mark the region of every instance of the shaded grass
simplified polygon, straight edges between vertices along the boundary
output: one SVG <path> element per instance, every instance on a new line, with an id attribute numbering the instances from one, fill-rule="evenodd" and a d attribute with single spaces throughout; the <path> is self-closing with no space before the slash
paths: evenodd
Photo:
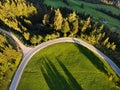
<path id="1" fill-rule="evenodd" d="M 65 73 L 67 77 L 67 79 L 65 79 L 65 77 L 60 74 L 62 73 L 58 72 L 58 71 L 54 64 L 47 58 L 48 59 L 44 60 L 44 63 L 42 67 L 41 66 L 41 70 L 46 82 L 47 82 L 48 87 L 49 85 L 50 90 L 82 90 L 81 86 L 79 85 L 75 79 L 64 65 L 61 61 L 58 60 L 59 63 Z"/>
<path id="2" fill-rule="evenodd" d="M 32 58 L 25 69 L 19 84 L 18 89 L 19 90 L 62 90 L 105 90 L 120 90 L 113 82 L 113 79 L 115 78 L 119 79 L 113 71 L 106 62 L 103 61 L 93 53 L 87 49 L 80 45 L 72 43 L 60 43 L 58 44 L 52 45 L 42 50 L 32 57 Z M 109 75 L 113 75 L 114 77 L 110 81 L 109 76 Z"/>
<path id="3" fill-rule="evenodd" d="M 106 70 L 107 68 L 101 60 L 99 60 L 99 59 L 93 52 L 89 51 L 88 52 L 86 55 L 86 48 L 84 47 L 79 46 L 81 45 L 75 44 L 76 48 L 77 46 L 80 51 L 81 52 L 87 57 L 96 68 L 102 72 L 103 72 L 108 75 L 108 71 Z M 91 56 L 91 54 L 92 54 L 92 55 Z M 93 60 L 93 58 L 94 58 L 94 59 Z"/>

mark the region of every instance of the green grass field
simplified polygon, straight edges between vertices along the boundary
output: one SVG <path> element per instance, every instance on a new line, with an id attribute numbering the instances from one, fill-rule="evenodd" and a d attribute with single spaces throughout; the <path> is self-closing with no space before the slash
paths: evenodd
<path id="1" fill-rule="evenodd" d="M 82 13 L 85 12 L 87 14 L 91 14 L 89 15 L 93 16 L 94 20 L 98 21 L 101 22 L 100 20 L 102 19 L 100 18 L 105 18 L 107 22 L 105 25 L 110 28 L 119 33 L 120 33 L 120 20 L 110 16 L 109 15 L 96 10 L 97 8 L 99 9 L 101 8 L 107 10 L 105 11 L 110 11 L 114 14 L 116 15 L 120 15 L 120 9 L 114 7 L 101 4 L 96 4 L 88 3 L 83 1 L 77 0 L 68 0 L 66 1 L 70 4 L 68 5 L 66 5 L 63 1 L 59 0 L 45 0 L 44 3 L 45 4 L 49 6 L 51 6 L 57 8 L 62 7 L 66 7 L 75 11 L 78 12 Z M 82 3 L 84 6 L 84 8 L 79 7 L 81 6 Z"/>
<path id="2" fill-rule="evenodd" d="M 105 60 L 103 60 L 98 57 L 93 53 L 84 47 L 80 45 L 72 43 L 58 43 L 60 44 L 56 44 L 49 46 L 35 54 L 29 62 L 25 69 L 21 79 L 19 85 L 17 89 L 20 90 L 120 90 L 120 88 L 116 86 L 113 82 L 113 78 L 115 80 L 120 80 L 109 66 L 108 64 L 103 61 Z"/>

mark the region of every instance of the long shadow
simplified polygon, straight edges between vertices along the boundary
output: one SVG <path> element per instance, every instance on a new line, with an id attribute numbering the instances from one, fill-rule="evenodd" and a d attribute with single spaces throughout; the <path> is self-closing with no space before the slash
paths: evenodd
<path id="1" fill-rule="evenodd" d="M 108 75 L 108 71 L 105 69 L 107 69 L 103 62 L 91 51 L 87 49 L 87 48 L 75 43 L 74 45 L 77 47 L 78 47 L 79 51 L 83 53 L 91 62 L 96 68 L 102 72 L 103 72 L 107 75 Z"/>
<path id="2" fill-rule="evenodd" d="M 67 75 L 69 83 L 72 89 L 73 90 L 84 90 L 82 88 L 76 80 L 65 66 L 58 58 L 56 58 L 59 64 L 62 68 L 66 75 Z"/>
<path id="3" fill-rule="evenodd" d="M 71 84 L 70 80 L 72 76 L 73 79 L 72 74 L 69 78 L 69 74 L 67 75 L 68 79 L 68 80 L 59 72 L 58 71 L 54 64 L 46 57 L 42 58 L 44 59 L 42 64 L 40 68 L 46 82 L 50 90 L 81 90 L 83 89 L 79 86 L 81 88 L 78 88 L 78 85 L 77 87 L 73 85 L 75 84 Z M 67 69 L 66 71 L 68 71 Z M 73 81 L 72 83 L 74 83 Z M 65 70 L 64 71 L 65 73 Z"/>

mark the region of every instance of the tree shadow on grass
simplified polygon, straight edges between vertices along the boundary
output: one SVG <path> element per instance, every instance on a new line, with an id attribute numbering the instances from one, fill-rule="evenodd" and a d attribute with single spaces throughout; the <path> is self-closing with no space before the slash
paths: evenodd
<path id="1" fill-rule="evenodd" d="M 70 86 L 72 86 L 73 89 L 71 90 L 82 90 L 82 88 L 76 80 L 65 66 L 60 60 L 56 58 L 59 64 L 62 68 L 65 73 L 68 77 L 68 79 Z"/>
<path id="2" fill-rule="evenodd" d="M 58 73 L 58 71 L 54 64 L 46 57 L 44 58 L 42 59 L 44 59 L 42 64 L 40 68 L 44 77 L 45 80 L 47 84 L 50 89 L 51 90 L 82 90 L 82 88 L 81 87 L 70 73 L 64 65 L 63 63 L 58 60 L 57 60 L 59 64 L 65 73 L 67 77 L 66 79 L 59 71 Z"/>
<path id="3" fill-rule="evenodd" d="M 87 48 L 75 43 L 74 45 L 78 48 L 80 52 L 84 54 L 91 62 L 96 68 L 107 75 L 108 75 L 108 73 L 107 68 L 101 60 L 91 51 L 87 49 Z"/>

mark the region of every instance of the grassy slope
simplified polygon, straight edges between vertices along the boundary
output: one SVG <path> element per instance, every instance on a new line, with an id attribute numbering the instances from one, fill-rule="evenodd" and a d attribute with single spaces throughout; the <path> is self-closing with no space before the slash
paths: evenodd
<path id="1" fill-rule="evenodd" d="M 60 43 L 48 47 L 39 52 L 35 55 L 32 58 L 25 69 L 21 79 L 20 83 L 18 87 L 18 90 L 61 90 L 83 90 L 81 89 L 88 90 L 116 90 L 116 86 L 113 83 L 113 82 L 108 79 L 107 74 L 108 73 L 113 73 L 114 76 L 115 74 L 111 69 L 108 64 L 107 65 L 104 61 L 103 63 L 100 58 L 99 58 L 87 49 L 77 44 L 69 43 Z"/>
<path id="2" fill-rule="evenodd" d="M 117 28 L 116 32 L 119 32 L 120 34 L 120 27 L 119 23 L 120 25 L 120 20 L 117 19 L 101 12 L 100 11 L 96 11 L 95 9 L 100 8 L 102 8 L 108 11 L 111 11 L 113 14 L 120 15 L 120 9 L 118 9 L 114 7 L 100 4 L 96 4 L 88 3 L 83 1 L 73 0 L 67 0 L 69 4 L 69 6 L 68 6 L 64 3 L 62 1 L 58 1 L 58 0 L 57 1 L 53 0 L 45 0 L 44 3 L 46 4 L 57 8 L 58 7 L 65 7 L 69 8 L 78 12 L 84 12 L 93 16 L 94 16 L 94 19 L 98 21 L 100 21 L 101 18 L 105 18 L 108 22 L 106 25 L 111 28 Z M 84 4 L 84 8 L 80 8 L 81 3 L 82 4 Z"/>

